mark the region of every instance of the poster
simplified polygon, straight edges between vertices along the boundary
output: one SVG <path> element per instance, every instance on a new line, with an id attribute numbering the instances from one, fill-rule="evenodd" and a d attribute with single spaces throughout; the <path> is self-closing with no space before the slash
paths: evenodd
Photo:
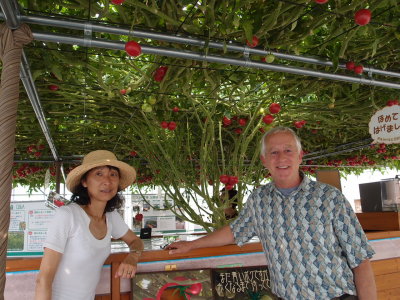
<path id="1" fill-rule="evenodd" d="M 8 243 L 8 256 L 23 255 L 41 255 L 43 251 L 43 244 L 46 237 L 48 227 L 56 211 L 46 206 L 45 201 L 22 201 L 20 202 L 11 202 L 10 207 L 10 221 Z"/>
<path id="2" fill-rule="evenodd" d="M 186 229 L 185 222 L 176 217 L 173 212 L 166 208 L 173 206 L 173 200 L 169 198 L 165 198 L 165 194 L 148 194 L 146 195 L 133 195 L 131 196 L 133 215 L 132 228 L 136 229 L 139 225 L 137 216 L 142 214 L 140 224 L 141 228 L 152 228 L 152 233 L 156 232 L 180 230 Z"/>

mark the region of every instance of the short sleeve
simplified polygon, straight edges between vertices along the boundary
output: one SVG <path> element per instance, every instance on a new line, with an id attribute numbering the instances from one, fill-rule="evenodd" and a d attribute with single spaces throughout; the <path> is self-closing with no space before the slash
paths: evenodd
<path id="1" fill-rule="evenodd" d="M 253 209 L 254 205 L 254 200 L 252 196 L 250 196 L 242 209 L 239 214 L 239 215 L 230 225 L 236 244 L 240 246 L 247 242 L 252 238 L 257 235 L 257 233 Z"/>
<path id="2" fill-rule="evenodd" d="M 343 255 L 346 256 L 349 266 L 353 269 L 363 262 L 365 259 L 370 258 L 375 254 L 375 252 L 370 245 L 366 236 L 351 206 L 345 197 L 339 192 L 339 194 L 336 200 L 334 213 L 335 217 L 333 221 L 335 232 L 341 246 Z"/>
<path id="3" fill-rule="evenodd" d="M 56 213 L 53 218 L 49 225 L 47 233 L 46 240 L 43 247 L 51 249 L 60 253 L 64 253 L 68 238 L 71 234 L 73 221 L 73 217 L 71 209 L 66 206 L 64 206 L 57 209 Z"/>
<path id="4" fill-rule="evenodd" d="M 125 235 L 129 229 L 129 228 L 122 218 L 120 214 L 115 210 L 109 213 L 109 219 L 111 223 L 112 228 L 111 229 L 111 235 L 114 239 L 118 239 Z"/>

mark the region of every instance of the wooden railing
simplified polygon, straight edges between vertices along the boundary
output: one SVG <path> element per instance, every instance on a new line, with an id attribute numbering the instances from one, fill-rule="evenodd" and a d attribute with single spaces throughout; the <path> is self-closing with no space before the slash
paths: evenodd
<path id="1" fill-rule="evenodd" d="M 205 257 L 246 253 L 261 252 L 262 248 L 260 243 L 251 243 L 240 247 L 234 245 L 230 245 L 221 247 L 205 248 L 193 250 L 185 254 L 178 254 L 170 255 L 166 250 L 144 251 L 139 262 L 146 262 L 161 261 L 179 259 Z M 377 285 L 378 295 L 378 299 L 383 300 L 400 299 L 400 258 L 394 258 L 382 260 L 372 261 L 372 265 L 374 272 Z M 130 299 L 130 293 L 120 294 L 120 278 L 113 278 L 119 265 L 128 253 L 116 253 L 110 255 L 104 264 L 111 265 L 111 273 L 110 284 L 111 288 L 110 295 L 97 296 L 95 300 L 105 300 L 109 299 L 116 300 L 121 300 Z M 6 272 L 38 270 L 40 266 L 41 258 L 8 258 L 6 266 Z M 375 232 L 367 233 L 369 240 L 400 237 L 400 231 L 388 231 L 386 232 Z"/>

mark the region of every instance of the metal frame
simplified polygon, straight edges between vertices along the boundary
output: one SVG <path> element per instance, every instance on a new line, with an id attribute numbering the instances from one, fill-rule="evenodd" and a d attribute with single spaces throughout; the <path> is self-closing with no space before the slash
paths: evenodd
<path id="1" fill-rule="evenodd" d="M 239 59 L 193 52 L 145 45 L 141 44 L 142 53 L 166 56 L 192 60 L 212 62 L 251 68 L 261 69 L 315 77 L 333 80 L 383 87 L 387 88 L 400 89 L 400 84 L 392 82 L 382 81 L 365 78 L 361 76 L 356 77 L 318 71 L 297 67 L 259 62 L 248 59 Z M 46 42 L 62 43 L 83 46 L 88 46 L 88 40 L 86 36 L 84 38 L 58 34 L 38 32 L 33 31 L 33 35 L 35 40 Z M 123 42 L 117 42 L 109 40 L 92 38 L 90 41 L 90 46 L 93 47 L 124 51 L 125 43 Z"/>
<path id="2" fill-rule="evenodd" d="M 21 66 L 20 76 L 24 86 L 37 118 L 44 135 L 46 139 L 55 161 L 59 161 L 61 160 L 58 154 L 46 120 L 44 114 L 35 84 L 34 83 L 27 58 L 24 51 L 22 51 Z M 11 29 L 17 29 L 20 25 L 20 16 L 17 2 L 14 0 L 0 0 L 0 6 L 3 12 L 3 18 L 5 18 L 7 26 Z"/>
<path id="3" fill-rule="evenodd" d="M 311 57 L 268 51 L 236 44 L 231 41 L 225 43 L 201 40 L 196 38 L 189 37 L 185 37 L 146 30 L 132 30 L 116 26 L 105 25 L 94 22 L 76 20 L 58 19 L 31 14 L 32 15 L 18 15 L 17 17 L 22 22 L 40 25 L 48 25 L 58 27 L 88 31 L 93 32 L 105 33 L 143 38 L 173 43 L 183 44 L 201 47 L 206 47 L 228 51 L 264 56 L 268 54 L 272 54 L 278 58 L 286 60 L 332 67 L 334 66 L 334 62 L 317 57 Z M 400 78 L 400 73 L 391 71 L 377 69 L 368 67 L 364 67 L 364 72 L 370 75 L 375 74 L 392 77 Z M 346 69 L 346 65 L 343 63 L 338 65 L 339 68 Z"/>
<path id="4" fill-rule="evenodd" d="M 80 37 L 49 33 L 33 32 L 34 39 L 45 42 L 65 43 L 87 47 L 94 47 L 118 50 L 124 50 L 125 43 L 93 38 L 91 32 L 97 32 L 143 38 L 202 47 L 206 47 L 228 51 L 244 53 L 244 59 L 240 59 L 214 55 L 207 55 L 199 53 L 152 46 L 141 44 L 143 53 L 187 59 L 225 64 L 302 75 L 334 80 L 396 89 L 400 89 L 399 83 L 376 80 L 360 76 L 356 77 L 312 70 L 280 64 L 268 64 L 248 59 L 250 54 L 263 56 L 268 54 L 272 54 L 279 58 L 286 60 L 326 66 L 334 66 L 333 62 L 315 57 L 308 57 L 251 48 L 231 42 L 224 43 L 202 40 L 195 38 L 166 34 L 143 30 L 132 30 L 115 26 L 104 25 L 99 23 L 77 20 L 57 19 L 53 17 L 44 17 L 36 15 L 21 15 L 16 0 L 0 0 L 0 6 L 3 11 L 0 15 L 0 19 L 5 19 L 8 26 L 12 29 L 18 28 L 22 22 L 33 24 L 44 25 L 74 29 L 83 30 L 84 36 Z M 25 53 L 23 51 L 21 65 L 21 78 L 38 120 L 55 160 L 61 161 L 50 132 L 31 73 Z M 392 77 L 400 78 L 400 73 L 366 67 L 364 69 L 369 76 L 375 74 Z M 345 64 L 339 64 L 338 68 L 345 68 Z"/>

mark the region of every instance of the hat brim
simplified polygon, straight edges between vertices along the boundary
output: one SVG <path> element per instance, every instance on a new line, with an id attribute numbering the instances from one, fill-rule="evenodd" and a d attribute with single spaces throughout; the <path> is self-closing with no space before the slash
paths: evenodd
<path id="1" fill-rule="evenodd" d="M 107 159 L 102 161 L 101 161 L 90 164 L 81 165 L 75 168 L 67 175 L 66 184 L 68 190 L 74 193 L 81 182 L 82 176 L 89 171 L 94 168 L 102 166 L 112 166 L 118 168 L 120 173 L 120 177 L 119 188 L 122 190 L 133 184 L 136 178 L 136 170 L 132 167 L 126 163 L 116 160 L 111 160 Z"/>

